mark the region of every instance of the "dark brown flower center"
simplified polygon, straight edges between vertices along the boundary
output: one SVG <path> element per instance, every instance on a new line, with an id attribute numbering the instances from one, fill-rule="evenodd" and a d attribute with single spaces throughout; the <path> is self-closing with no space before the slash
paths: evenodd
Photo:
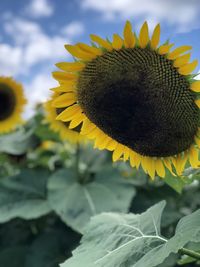
<path id="1" fill-rule="evenodd" d="M 5 120 L 11 116 L 15 109 L 16 103 L 16 97 L 14 92 L 12 88 L 11 88 L 7 85 L 3 83 L 0 83 L 0 121 L 4 121 Z"/>
<path id="2" fill-rule="evenodd" d="M 174 67 L 171 61 L 153 51 L 149 48 L 135 48 L 133 49 L 123 49 L 119 51 L 108 52 L 88 63 L 80 75 L 78 83 L 78 100 L 87 117 L 109 136 L 137 152 L 143 155 L 163 157 L 177 154 L 189 148 L 194 139 L 194 136 L 197 131 L 198 119 L 199 115 L 198 108 L 194 102 L 194 95 L 190 90 L 190 86 L 185 76 L 180 75 Z"/>

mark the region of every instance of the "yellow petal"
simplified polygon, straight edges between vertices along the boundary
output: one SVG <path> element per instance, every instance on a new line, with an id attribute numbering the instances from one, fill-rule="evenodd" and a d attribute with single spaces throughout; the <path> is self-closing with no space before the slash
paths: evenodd
<path id="1" fill-rule="evenodd" d="M 78 43 L 77 45 L 80 49 L 84 51 L 95 55 L 95 56 L 100 55 L 102 55 L 103 52 L 98 48 L 89 46 L 89 45 L 82 43 Z"/>
<path id="2" fill-rule="evenodd" d="M 141 165 L 145 173 L 147 173 L 147 169 L 146 158 L 147 157 L 143 156 L 141 158 Z"/>
<path id="3" fill-rule="evenodd" d="M 76 100 L 76 95 L 73 93 L 65 93 L 61 95 L 60 95 L 53 100 L 52 105 L 54 107 L 63 108 L 61 107 L 66 107 L 70 105 L 71 105 L 76 102 L 77 98 Z"/>
<path id="4" fill-rule="evenodd" d="M 97 43 L 98 44 L 102 47 L 108 50 L 108 51 L 112 51 L 112 45 L 107 41 L 96 35 L 92 34 L 91 33 L 90 37 L 92 41 Z"/>
<path id="5" fill-rule="evenodd" d="M 126 48 L 133 48 L 135 46 L 136 40 L 133 32 L 132 31 L 132 26 L 130 22 L 128 21 L 127 21 L 124 28 L 124 44 Z"/>
<path id="6" fill-rule="evenodd" d="M 136 165 L 136 155 L 137 157 L 136 153 L 131 150 L 130 151 L 130 163 L 131 167 L 135 167 Z"/>
<path id="7" fill-rule="evenodd" d="M 85 64 L 80 62 L 59 62 L 61 63 L 57 63 L 56 66 L 62 70 L 65 71 L 70 72 L 77 71 L 81 71 L 85 66 Z"/>
<path id="8" fill-rule="evenodd" d="M 83 60 L 89 61 L 95 58 L 96 56 L 93 54 L 91 54 L 80 49 L 79 47 L 70 45 L 65 45 L 66 50 L 72 55 L 77 58 L 79 58 Z"/>
<path id="9" fill-rule="evenodd" d="M 168 58 L 168 59 L 173 60 L 175 59 L 180 55 L 186 52 L 187 51 L 192 49 L 192 47 L 190 46 L 181 46 L 177 48 L 176 49 L 169 53 Z"/>
<path id="10" fill-rule="evenodd" d="M 57 71 L 53 72 L 52 71 L 52 75 L 56 80 L 60 81 L 75 80 L 77 79 L 77 75 L 70 73 L 63 72 Z"/>
<path id="11" fill-rule="evenodd" d="M 142 159 L 141 164 L 145 172 L 149 174 L 152 179 L 154 179 L 155 175 L 155 160 L 153 158 L 147 157 L 142 157 Z"/>
<path id="12" fill-rule="evenodd" d="M 198 65 L 198 61 L 196 60 L 194 60 L 194 61 L 183 66 L 178 69 L 178 72 L 183 75 L 188 75 L 192 73 L 197 66 Z"/>
<path id="13" fill-rule="evenodd" d="M 101 143 L 105 135 L 100 129 L 96 127 L 97 132 L 96 130 L 95 141 L 95 143 L 98 145 Z"/>
<path id="14" fill-rule="evenodd" d="M 191 85 L 190 87 L 192 91 L 196 92 L 200 92 L 200 81 L 194 81 Z"/>
<path id="15" fill-rule="evenodd" d="M 122 145 L 118 143 L 118 144 L 115 149 L 112 156 L 113 162 L 115 162 L 120 159 L 120 158 L 122 155 L 124 151 L 124 145 Z"/>
<path id="16" fill-rule="evenodd" d="M 194 141 L 195 139 L 195 142 L 199 149 L 200 147 L 200 140 L 198 136 L 195 136 Z"/>
<path id="17" fill-rule="evenodd" d="M 164 164 L 166 167 L 170 172 L 173 176 L 176 176 L 172 169 L 172 165 L 170 160 L 168 158 L 164 158 L 163 163 L 164 161 Z"/>
<path id="18" fill-rule="evenodd" d="M 104 140 L 106 137 L 104 133 L 102 131 L 96 138 L 94 145 L 94 148 L 100 148 L 98 147 L 102 145 L 101 144 L 105 141 Z"/>
<path id="19" fill-rule="evenodd" d="M 198 159 L 199 151 L 200 150 L 196 149 L 193 145 L 190 149 L 189 154 L 189 159 L 190 163 L 193 168 L 198 168 L 200 165 L 200 163 Z"/>
<path id="20" fill-rule="evenodd" d="M 191 54 L 187 53 L 189 54 L 186 54 L 177 58 L 174 62 L 174 64 L 173 62 L 174 67 L 178 68 L 185 65 L 189 62 Z"/>
<path id="21" fill-rule="evenodd" d="M 168 54 L 171 48 L 174 44 L 164 44 L 166 45 L 161 45 L 158 50 L 158 53 L 161 55 Z"/>
<path id="22" fill-rule="evenodd" d="M 113 151 L 116 147 L 118 143 L 118 142 L 112 139 L 111 140 L 107 145 L 107 149 L 110 151 Z"/>
<path id="23" fill-rule="evenodd" d="M 188 153 L 186 152 L 185 151 L 184 156 L 180 154 L 177 156 L 177 161 L 176 170 L 178 175 L 181 176 L 184 170 L 188 157 Z"/>
<path id="24" fill-rule="evenodd" d="M 112 45 L 115 50 L 120 50 L 122 48 L 123 44 L 123 40 L 119 35 L 115 34 L 113 34 L 113 40 Z"/>
<path id="25" fill-rule="evenodd" d="M 130 149 L 128 147 L 124 146 L 124 159 L 123 157 L 124 161 L 127 161 L 129 159 L 130 153 Z"/>
<path id="26" fill-rule="evenodd" d="M 81 134 L 84 135 L 86 135 L 90 133 L 91 131 L 92 130 L 97 127 L 96 126 L 96 125 L 91 122 L 88 118 L 86 118 L 83 123 L 81 130 Z"/>
<path id="27" fill-rule="evenodd" d="M 108 144 L 111 140 L 111 138 L 109 136 L 105 135 L 105 137 L 101 144 L 98 146 L 98 149 L 102 150 L 106 148 Z"/>
<path id="28" fill-rule="evenodd" d="M 71 92 L 75 91 L 74 84 L 74 82 L 73 81 L 69 81 L 68 85 L 61 85 L 57 87 L 49 89 L 57 93 L 67 92 Z"/>
<path id="29" fill-rule="evenodd" d="M 155 162 L 155 168 L 158 175 L 159 176 L 163 178 L 165 177 L 165 169 L 163 163 L 161 159 L 156 159 Z"/>
<path id="30" fill-rule="evenodd" d="M 149 36 L 148 25 L 146 21 L 141 28 L 139 36 L 139 44 L 141 48 L 145 48 L 149 42 Z"/>
<path id="31" fill-rule="evenodd" d="M 92 129 L 90 133 L 87 134 L 87 138 L 90 139 L 95 139 L 98 133 L 99 133 L 99 129 L 97 127 L 93 129 Z"/>
<path id="32" fill-rule="evenodd" d="M 155 28 L 152 35 L 151 42 L 151 47 L 154 49 L 156 49 L 159 43 L 160 39 L 160 24 L 158 24 Z"/>
<path id="33" fill-rule="evenodd" d="M 131 150 L 130 151 L 130 163 L 132 167 L 136 167 L 138 169 L 140 165 L 142 160 L 142 156 L 135 152 Z"/>
<path id="34" fill-rule="evenodd" d="M 200 108 L 200 99 L 196 100 L 195 101 L 196 105 Z"/>
<path id="35" fill-rule="evenodd" d="M 67 121 L 68 119 L 68 118 L 77 113 L 80 112 L 81 109 L 79 105 L 76 104 L 67 108 L 56 117 L 56 121 L 57 120 Z"/>
<path id="36" fill-rule="evenodd" d="M 142 156 L 136 153 L 134 154 L 136 154 L 135 159 L 135 167 L 138 169 L 140 165 L 142 160 Z"/>
<path id="37" fill-rule="evenodd" d="M 152 180 L 154 180 L 155 176 L 155 160 L 150 158 L 149 157 L 148 163 L 148 167 L 147 171 Z"/>
<path id="38" fill-rule="evenodd" d="M 81 114 L 77 116 L 70 122 L 69 127 L 69 129 L 72 129 L 76 127 L 81 123 L 82 123 L 85 117 L 85 115 L 83 114 Z"/>

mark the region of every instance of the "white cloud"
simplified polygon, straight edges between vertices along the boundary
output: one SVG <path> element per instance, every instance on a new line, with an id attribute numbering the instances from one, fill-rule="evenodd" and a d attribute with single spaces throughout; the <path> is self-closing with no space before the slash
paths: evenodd
<path id="1" fill-rule="evenodd" d="M 42 36 L 39 40 L 39 42 L 34 42 L 29 44 L 26 49 L 24 55 L 24 60 L 26 65 L 31 66 L 36 64 L 40 62 L 50 61 L 57 60 L 63 57 L 64 58 L 66 59 L 67 54 L 64 48 L 64 44 L 66 43 L 66 39 L 65 39 L 61 37 L 57 36 L 50 38 L 46 36 Z"/>
<path id="2" fill-rule="evenodd" d="M 29 83 L 25 84 L 25 92 L 26 96 L 29 101 L 26 107 L 25 114 L 24 116 L 27 118 L 31 117 L 34 113 L 34 109 L 37 104 L 45 102 L 49 97 L 51 93 L 52 92 L 48 89 L 55 87 L 56 86 L 58 86 L 57 83 L 52 77 L 50 73 L 43 73 L 36 75 Z"/>
<path id="3" fill-rule="evenodd" d="M 15 45 L 2 44 L 0 47 L 0 54 L 4 56 L 0 56 L 0 65 L 6 74 L 9 75 L 25 74 L 29 71 L 31 67 L 39 63 L 51 63 L 58 60 L 62 58 L 66 58 L 68 55 L 64 48 L 64 44 L 70 42 L 69 38 L 61 35 L 62 34 L 51 36 L 47 35 L 37 23 L 30 21 L 18 18 L 13 18 L 4 23 L 4 29 L 7 34 L 13 39 Z"/>
<path id="4" fill-rule="evenodd" d="M 20 45 L 23 45 L 31 42 L 38 41 L 37 39 L 42 35 L 43 35 L 40 25 L 34 22 L 27 20 L 24 19 L 11 17 L 10 19 L 6 20 L 4 24 L 3 25 L 5 31 L 14 41 L 16 43 Z"/>
<path id="5" fill-rule="evenodd" d="M 34 107 L 36 104 L 46 100 L 51 91 L 48 89 L 58 85 L 51 76 L 51 71 L 49 67 L 51 65 L 53 69 L 55 63 L 57 62 L 66 60 L 70 56 L 64 48 L 64 44 L 71 43 L 74 37 L 80 34 L 84 31 L 84 27 L 80 22 L 75 22 L 65 26 L 60 32 L 52 36 L 48 35 L 41 27 L 38 23 L 17 17 L 9 16 L 4 19 L 3 27 L 5 32 L 10 40 L 10 43 L 1 43 L 0 48 L 0 63 L 1 75 L 12 76 L 16 78 L 20 75 L 20 80 L 24 79 L 29 81 L 24 84 L 24 86 L 28 100 L 29 101 L 25 112 L 25 117 L 30 117 L 34 112 Z"/>
<path id="6" fill-rule="evenodd" d="M 161 0 L 124 0 L 123 1 L 119 0 L 82 0 L 82 8 L 87 9 L 98 11 L 102 14 L 105 19 L 110 19 L 114 20 L 119 18 L 124 19 L 132 18 L 133 19 L 146 19 L 158 21 L 165 21 L 171 25 L 177 26 L 177 30 L 183 30 L 188 28 L 188 27 L 192 28 L 196 26 L 197 20 L 199 15 L 200 7 L 200 1 L 198 0 Z"/>
<path id="7" fill-rule="evenodd" d="M 63 26 L 62 33 L 70 37 L 73 37 L 83 34 L 85 30 L 84 26 L 81 22 L 77 21 L 74 21 L 72 22 L 64 27 Z"/>
<path id="8" fill-rule="evenodd" d="M 1 44 L 0 49 L 0 65 L 1 75 L 4 75 L 9 76 L 14 75 L 14 76 L 20 73 L 20 69 L 23 68 L 22 61 L 22 55 L 23 53 L 21 48 L 19 47 L 13 47 L 7 44 Z"/>
<path id="9" fill-rule="evenodd" d="M 69 24 L 65 26 L 61 29 L 61 33 L 53 36 L 50 36 L 44 32 L 38 23 L 32 21 L 26 20 L 19 18 L 11 18 L 13 19 L 6 20 L 3 26 L 5 31 L 14 41 L 15 45 L 11 46 L 7 44 L 0 46 L 0 52 L 3 56 L 0 60 L 1 63 L 9 74 L 10 75 L 25 73 L 33 66 L 39 63 L 43 63 L 47 62 L 50 63 L 69 56 L 64 48 L 64 44 L 69 43 L 73 37 L 79 35 L 84 32 L 84 25 L 81 23 L 76 21 Z M 18 68 L 18 70 L 14 67 L 18 66 L 23 66 L 23 68 Z M 11 55 L 9 58 L 9 53 Z"/>
<path id="10" fill-rule="evenodd" d="M 199 69 L 197 73 L 199 74 L 196 76 L 195 77 L 196 80 L 200 80 L 200 71 Z"/>
<path id="11" fill-rule="evenodd" d="M 28 15 L 36 18 L 41 17 L 47 17 L 52 15 L 54 11 L 54 7 L 53 6 L 50 2 L 49 0 L 31 0 L 30 4 L 25 8 L 25 13 L 29 14 Z"/>

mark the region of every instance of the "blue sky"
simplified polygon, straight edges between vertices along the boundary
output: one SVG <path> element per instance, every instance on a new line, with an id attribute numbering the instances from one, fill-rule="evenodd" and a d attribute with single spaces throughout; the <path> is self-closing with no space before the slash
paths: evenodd
<path id="1" fill-rule="evenodd" d="M 151 31 L 157 23 L 161 23 L 162 35 L 161 42 L 169 38 L 174 44 L 179 45 L 188 44 L 193 46 L 193 58 L 200 59 L 200 0 L 194 0 L 92 0 L 20 0 L 16 1 L 12 0 L 0 0 L 0 65 L 1 75 L 13 76 L 14 78 L 23 83 L 29 102 L 26 112 L 26 116 L 31 116 L 35 103 L 47 100 L 49 93 L 49 88 L 57 84 L 50 75 L 55 68 L 54 64 L 60 61 L 71 60 L 70 55 L 64 50 L 64 44 L 68 43 L 83 42 L 89 43 L 89 33 L 95 33 L 104 37 L 111 37 L 113 33 L 122 33 L 125 21 L 128 19 L 133 23 L 133 27 L 137 32 L 144 20 L 148 21 Z"/>

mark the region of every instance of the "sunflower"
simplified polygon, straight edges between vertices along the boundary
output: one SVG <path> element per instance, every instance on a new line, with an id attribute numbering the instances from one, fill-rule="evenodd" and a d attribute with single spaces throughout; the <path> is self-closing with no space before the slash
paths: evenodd
<path id="1" fill-rule="evenodd" d="M 54 101 L 60 94 L 56 93 L 54 93 L 54 94 L 50 100 L 46 103 L 45 103 L 44 107 L 46 112 L 46 118 L 50 125 L 50 127 L 53 131 L 58 133 L 60 137 L 63 141 L 67 141 L 67 140 L 73 144 L 83 142 L 86 138 L 80 134 L 81 127 L 79 126 L 75 127 L 71 127 L 70 123 L 68 122 L 64 122 L 56 120 L 56 117 L 64 110 L 60 107 L 58 107 L 58 108 L 53 105 Z"/>
<path id="2" fill-rule="evenodd" d="M 23 91 L 22 85 L 13 80 L 12 78 L 8 77 L 0 77 L 0 134 L 7 133 L 15 129 L 18 125 L 23 123 L 22 117 L 21 117 L 26 100 L 24 96 Z"/>
<path id="3" fill-rule="evenodd" d="M 81 43 L 74 45 L 65 45 L 66 49 L 78 60 L 70 63 L 62 62 L 56 65 L 62 70 L 53 72 L 53 77 L 59 82 L 59 86 L 52 90 L 63 93 L 53 102 L 58 107 L 62 106 L 63 110 L 56 118 L 70 124 L 71 128 L 81 124 L 81 134 L 94 140 L 94 146 L 98 148 L 113 151 L 113 162 L 121 159 L 125 161 L 129 160 L 132 167 L 141 168 L 153 179 L 157 175 L 165 178 L 166 168 L 174 175 L 181 175 L 187 162 L 196 169 L 199 165 L 198 155 L 200 144 L 199 113 L 200 101 L 198 97 L 200 90 L 200 81 L 196 81 L 192 73 L 197 66 L 197 60 L 190 62 L 190 54 L 191 46 L 181 46 L 172 50 L 173 44 L 166 42 L 160 46 L 160 25 L 158 24 L 153 31 L 151 38 L 149 36 L 148 24 L 145 22 L 141 28 L 138 37 L 132 30 L 131 22 L 127 21 L 123 33 L 123 38 L 114 33 L 112 41 L 106 40 L 96 35 L 91 35 L 92 46 Z"/>

